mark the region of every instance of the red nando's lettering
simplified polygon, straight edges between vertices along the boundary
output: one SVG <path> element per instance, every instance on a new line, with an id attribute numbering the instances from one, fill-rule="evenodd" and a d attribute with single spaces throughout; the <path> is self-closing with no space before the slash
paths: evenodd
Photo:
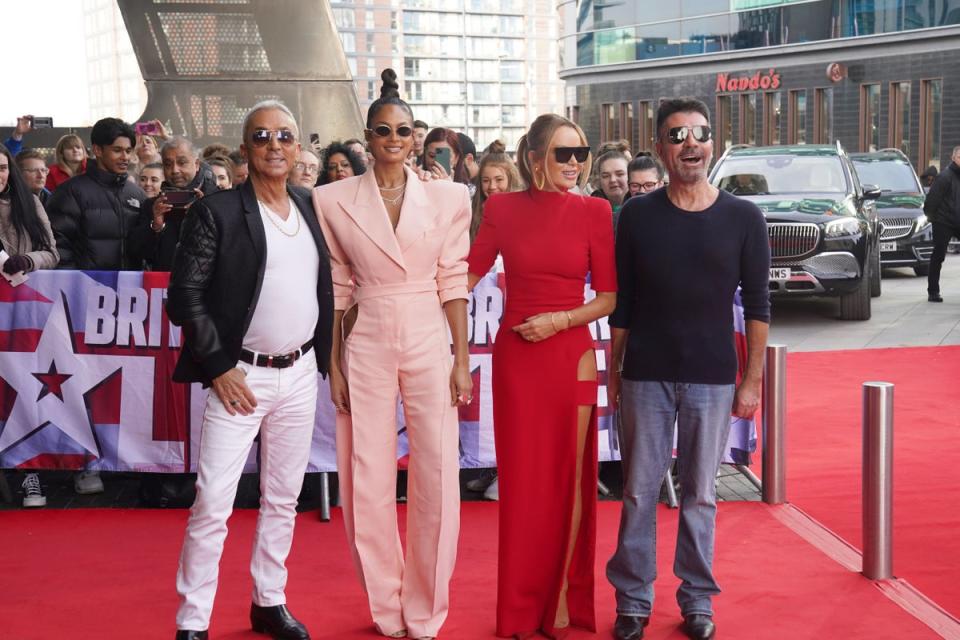
<path id="1" fill-rule="evenodd" d="M 740 75 L 718 72 L 715 91 L 719 93 L 724 92 L 735 92 L 765 90 L 777 90 L 781 85 L 781 74 L 775 69 L 770 69 L 765 73 L 758 71 L 751 75 Z"/>

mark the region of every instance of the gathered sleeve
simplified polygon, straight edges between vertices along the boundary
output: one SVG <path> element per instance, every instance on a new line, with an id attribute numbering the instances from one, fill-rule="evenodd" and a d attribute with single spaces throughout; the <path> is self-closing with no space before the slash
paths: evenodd
<path id="1" fill-rule="evenodd" d="M 468 261 L 468 272 L 479 277 L 484 276 L 492 267 L 500 250 L 497 236 L 495 219 L 501 200 L 497 195 L 492 195 L 485 201 L 482 220 L 478 231 L 470 250 Z"/>
<path id="2" fill-rule="evenodd" d="M 609 203 L 604 200 L 591 207 L 589 219 L 590 223 L 589 234 L 589 255 L 591 279 L 591 288 L 597 292 L 617 292 L 617 275 L 615 261 L 614 236 L 613 229 L 611 222 L 612 213 Z"/>
<path id="3" fill-rule="evenodd" d="M 470 247 L 469 236 L 469 229 L 471 218 L 471 211 L 469 199 L 469 193 L 464 186 L 461 190 L 460 202 L 455 213 L 445 236 L 438 260 L 436 279 L 441 304 L 456 299 L 468 299 L 467 282 L 467 258 Z"/>
<path id="4" fill-rule="evenodd" d="M 326 219 L 324 211 L 315 189 L 313 193 L 313 204 L 330 255 L 331 271 L 333 285 L 334 311 L 344 311 L 349 307 L 354 288 L 352 267 L 346 254 L 340 245 L 334 230 Z"/>

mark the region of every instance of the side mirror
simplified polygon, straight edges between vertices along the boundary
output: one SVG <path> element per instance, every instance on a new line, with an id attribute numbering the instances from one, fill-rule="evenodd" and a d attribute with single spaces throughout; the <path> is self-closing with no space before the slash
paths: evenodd
<path id="1" fill-rule="evenodd" d="M 862 196 L 864 200 L 876 200 L 880 198 L 882 194 L 881 189 L 875 185 L 865 184 L 861 186 L 863 191 Z"/>

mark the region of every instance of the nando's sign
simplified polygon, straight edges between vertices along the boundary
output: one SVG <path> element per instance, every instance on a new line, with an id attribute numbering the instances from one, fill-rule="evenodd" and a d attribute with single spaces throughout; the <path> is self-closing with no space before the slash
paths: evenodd
<path id="1" fill-rule="evenodd" d="M 717 73 L 715 92 L 720 93 L 725 93 L 764 90 L 777 90 L 781 85 L 781 75 L 776 69 L 772 68 L 765 72 L 758 71 L 752 74 Z"/>

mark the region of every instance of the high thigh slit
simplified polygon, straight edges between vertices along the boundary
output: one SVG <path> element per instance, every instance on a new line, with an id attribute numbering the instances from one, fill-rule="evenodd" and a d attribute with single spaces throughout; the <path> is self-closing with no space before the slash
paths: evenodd
<path id="1" fill-rule="evenodd" d="M 512 328 L 539 313 L 574 309 L 582 305 L 585 279 L 590 271 L 594 291 L 616 290 L 609 204 L 572 194 L 533 191 L 495 195 L 487 201 L 483 222 L 469 259 L 471 274 L 486 274 L 498 252 L 503 255 L 507 294 L 505 308 L 493 350 L 494 429 L 500 489 L 496 635 L 506 637 L 538 630 L 551 636 L 558 631 L 558 609 L 563 594 L 570 626 L 595 631 L 594 590 L 597 460 L 597 379 L 577 380 L 581 357 L 594 357 L 594 341 L 587 326 L 576 326 L 538 342 L 526 341 Z M 582 448 L 578 447 L 579 409 L 583 405 L 591 407 Z M 574 531 L 574 510 L 578 495 L 582 513 Z"/>

